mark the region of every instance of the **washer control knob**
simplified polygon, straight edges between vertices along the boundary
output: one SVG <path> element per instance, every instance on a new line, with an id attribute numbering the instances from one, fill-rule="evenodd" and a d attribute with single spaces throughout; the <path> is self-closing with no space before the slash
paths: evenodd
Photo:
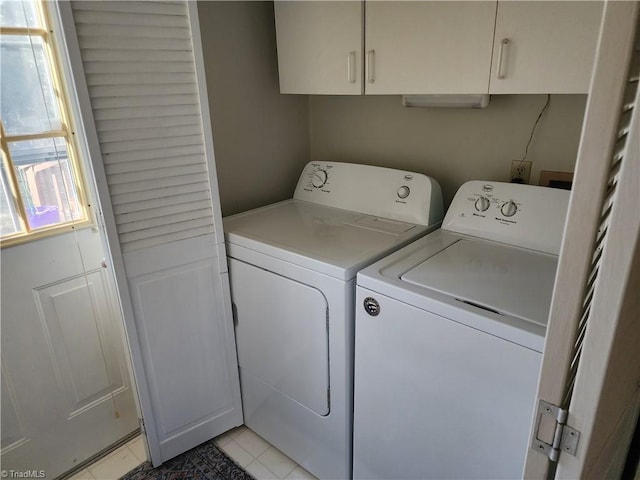
<path id="1" fill-rule="evenodd" d="M 313 170 L 311 179 L 312 185 L 316 188 L 320 188 L 326 184 L 328 177 L 328 175 L 326 171 L 322 169 L 318 169 L 314 171 Z"/>
<path id="2" fill-rule="evenodd" d="M 402 186 L 398 189 L 397 194 L 397 196 L 402 199 L 404 199 L 408 197 L 410 193 L 410 188 L 407 186 Z"/>
<path id="3" fill-rule="evenodd" d="M 490 202 L 488 198 L 484 196 L 481 196 L 476 200 L 474 205 L 476 210 L 482 212 L 486 211 L 490 206 Z"/>
<path id="4" fill-rule="evenodd" d="M 380 312 L 380 306 L 378 302 L 378 301 L 371 297 L 367 297 L 364 301 L 364 308 L 367 313 L 371 316 L 377 316 Z"/>
<path id="5" fill-rule="evenodd" d="M 513 216 L 517 212 L 518 208 L 514 201 L 511 200 L 504 203 L 501 208 L 501 212 L 505 217 L 509 217 Z"/>

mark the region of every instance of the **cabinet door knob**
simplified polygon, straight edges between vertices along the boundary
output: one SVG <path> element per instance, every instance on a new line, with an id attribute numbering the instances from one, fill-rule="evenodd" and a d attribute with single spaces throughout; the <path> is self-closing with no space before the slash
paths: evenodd
<path id="1" fill-rule="evenodd" d="M 356 61 L 356 53 L 355 51 L 351 51 L 348 55 L 347 70 L 347 74 L 348 82 L 351 83 L 355 83 L 356 81 L 355 71 Z"/>
<path id="2" fill-rule="evenodd" d="M 367 71 L 368 83 L 369 83 L 373 84 L 375 80 L 375 50 L 369 50 L 367 53 Z"/>
<path id="3" fill-rule="evenodd" d="M 507 37 L 501 40 L 498 59 L 498 70 L 497 75 L 498 79 L 502 79 L 506 78 L 506 53 L 505 51 L 510 43 L 510 41 Z"/>

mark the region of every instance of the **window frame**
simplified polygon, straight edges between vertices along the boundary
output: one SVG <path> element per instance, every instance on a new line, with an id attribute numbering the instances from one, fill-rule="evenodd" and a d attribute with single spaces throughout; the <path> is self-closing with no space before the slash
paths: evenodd
<path id="1" fill-rule="evenodd" d="M 12 201 L 19 224 L 19 231 L 0 237 L 0 247 L 6 247 L 24 243 L 54 235 L 70 232 L 78 228 L 88 227 L 96 225 L 95 213 L 89 200 L 85 172 L 72 115 L 73 110 L 70 101 L 71 95 L 64 74 L 65 70 L 62 64 L 62 56 L 55 38 L 56 34 L 47 7 L 42 0 L 32 0 L 36 7 L 40 27 L 0 27 L 0 35 L 24 36 L 41 38 L 60 117 L 60 128 L 35 133 L 7 135 L 0 118 L 0 147 L 3 165 L 6 172 L 7 195 Z M 75 189 L 79 209 L 82 217 L 51 225 L 32 229 L 29 224 L 23 198 L 19 190 L 17 176 L 8 143 L 35 139 L 63 139 L 66 145 L 72 187 Z"/>

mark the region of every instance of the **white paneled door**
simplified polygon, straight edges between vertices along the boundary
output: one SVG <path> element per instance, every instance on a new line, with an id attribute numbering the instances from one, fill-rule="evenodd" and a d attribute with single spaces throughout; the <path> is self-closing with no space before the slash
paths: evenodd
<path id="1" fill-rule="evenodd" d="M 110 273 L 102 264 L 104 257 L 100 234 L 97 228 L 89 227 L 76 231 L 1 249 L 2 297 L 2 469 L 6 470 L 43 472 L 46 478 L 55 478 L 134 431 L 138 423 L 125 354 L 121 317 Z"/>

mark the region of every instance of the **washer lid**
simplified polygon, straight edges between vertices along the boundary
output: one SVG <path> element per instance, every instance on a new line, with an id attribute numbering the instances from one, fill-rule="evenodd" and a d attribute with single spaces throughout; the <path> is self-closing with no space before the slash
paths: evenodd
<path id="1" fill-rule="evenodd" d="M 236 245 L 256 251 L 345 280 L 353 278 L 358 270 L 426 232 L 426 227 L 334 208 L 298 200 L 291 200 L 223 219 L 225 234 L 231 256 L 235 256 L 232 249 Z"/>
<path id="2" fill-rule="evenodd" d="M 402 275 L 402 280 L 415 285 L 432 289 L 488 310 L 517 317 L 546 326 L 553 288 L 558 257 L 490 242 L 461 239 Z"/>

